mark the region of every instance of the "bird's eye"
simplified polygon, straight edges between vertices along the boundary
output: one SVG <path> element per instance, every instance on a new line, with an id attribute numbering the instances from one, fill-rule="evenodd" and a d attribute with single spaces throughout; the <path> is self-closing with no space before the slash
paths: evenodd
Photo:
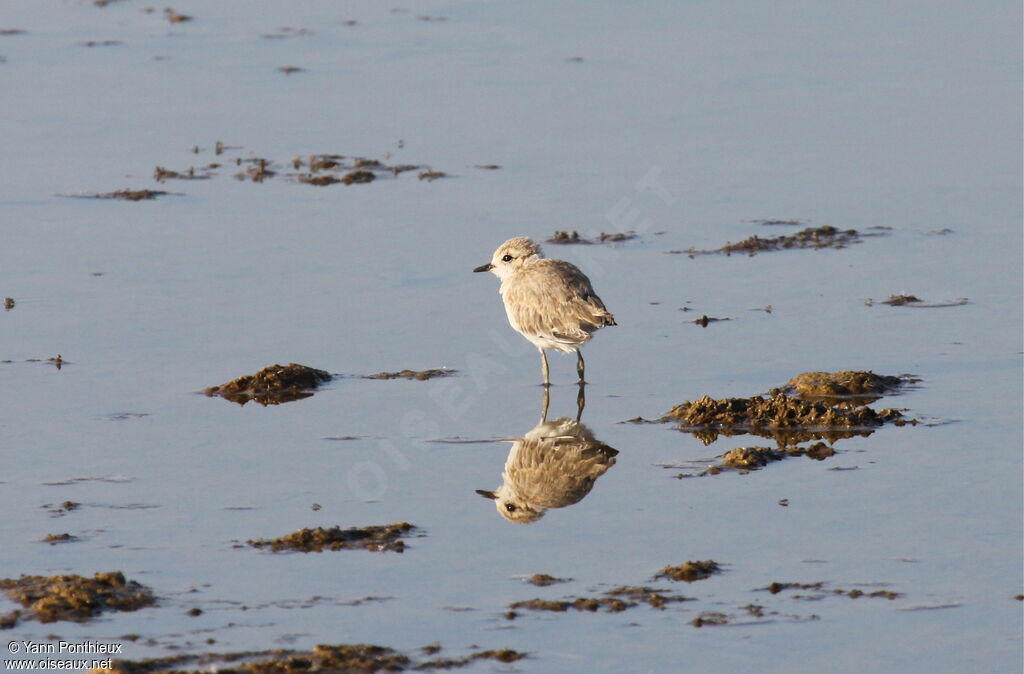
<path id="1" fill-rule="evenodd" d="M 502 261 L 505 262 L 509 262 L 513 260 L 512 256 L 508 254 L 507 254 L 503 256 Z"/>
<path id="2" fill-rule="evenodd" d="M 509 512 L 513 512 L 516 510 L 516 506 L 510 503 L 505 505 L 505 509 Z"/>

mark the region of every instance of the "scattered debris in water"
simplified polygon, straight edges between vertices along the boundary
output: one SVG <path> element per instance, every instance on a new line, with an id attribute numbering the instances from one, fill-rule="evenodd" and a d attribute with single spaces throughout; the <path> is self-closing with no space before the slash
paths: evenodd
<path id="1" fill-rule="evenodd" d="M 219 396 L 242 405 L 253 400 L 265 406 L 294 401 L 312 396 L 314 389 L 333 378 L 328 372 L 297 364 L 291 363 L 284 366 L 277 364 L 266 367 L 252 375 L 245 375 L 223 385 L 207 387 L 203 392 L 208 396 Z"/>
<path id="2" fill-rule="evenodd" d="M 906 294 L 893 294 L 887 299 L 878 303 L 893 306 L 902 306 L 914 308 L 940 308 L 962 306 L 970 303 L 969 298 L 958 298 L 941 302 L 928 303 L 914 295 Z M 872 298 L 868 298 L 865 302 L 868 307 L 873 307 L 875 302 Z"/>
<path id="3" fill-rule="evenodd" d="M 368 379 L 387 380 L 400 378 L 422 380 L 444 377 L 454 375 L 457 371 L 453 369 L 444 368 L 440 369 L 430 369 L 422 371 L 414 371 L 407 369 L 395 372 L 381 372 L 374 374 L 364 376 L 361 378 Z"/>
<path id="4" fill-rule="evenodd" d="M 923 301 L 914 295 L 904 294 L 897 295 L 890 295 L 890 297 L 881 303 L 893 306 L 901 306 L 912 303 L 922 303 Z"/>
<path id="5" fill-rule="evenodd" d="M 93 47 L 108 46 L 115 46 L 124 44 L 119 40 L 104 40 L 102 41 L 87 41 L 79 43 L 80 46 L 91 48 Z"/>
<path id="6" fill-rule="evenodd" d="M 712 250 L 699 250 L 694 248 L 665 251 L 670 254 L 685 254 L 691 257 L 699 255 L 743 253 L 752 256 L 758 253 L 790 249 L 809 249 L 832 248 L 839 249 L 861 241 L 864 236 L 877 236 L 881 234 L 862 234 L 855 229 L 841 230 L 831 226 L 810 227 L 792 235 L 764 238 L 755 235 L 737 243 L 728 243 L 720 248 Z"/>
<path id="7" fill-rule="evenodd" d="M 194 20 L 192 16 L 181 14 L 170 8 L 165 8 L 164 11 L 165 18 L 171 23 L 182 23 Z"/>
<path id="8" fill-rule="evenodd" d="M 315 34 L 311 30 L 304 28 L 281 27 L 277 32 L 262 34 L 259 36 L 264 39 L 281 39 L 302 37 L 306 37 Z"/>
<path id="9" fill-rule="evenodd" d="M 698 628 L 711 625 L 714 626 L 727 625 L 729 621 L 727 614 L 721 612 L 711 611 L 705 611 L 691 621 L 691 625 Z"/>
<path id="10" fill-rule="evenodd" d="M 496 170 L 502 168 L 500 165 L 492 164 L 478 164 L 473 166 L 475 168 L 485 170 Z"/>
<path id="11" fill-rule="evenodd" d="M 37 576 L 22 576 L 18 579 L 0 579 L 0 588 L 28 612 L 21 615 L 46 623 L 63 620 L 74 621 L 87 620 L 105 611 L 133 611 L 155 604 L 155 599 L 150 589 L 134 581 L 127 581 L 120 571 L 96 573 L 92 579 L 77 575 Z"/>
<path id="12" fill-rule="evenodd" d="M 195 168 L 190 166 L 186 172 L 181 172 L 170 170 L 158 165 L 154 170 L 154 180 L 162 183 L 169 179 L 184 180 L 204 180 L 212 178 L 213 174 L 208 172 L 197 172 Z"/>
<path id="13" fill-rule="evenodd" d="M 462 667 L 481 660 L 493 660 L 503 663 L 512 663 L 527 657 L 526 653 L 508 649 L 485 650 L 473 652 L 463 657 L 416 661 L 409 656 L 389 648 L 370 644 L 339 644 L 335 645 L 317 645 L 310 651 L 297 651 L 280 649 L 234 653 L 179 654 L 155 658 L 136 660 L 114 659 L 109 668 L 90 670 L 98 674 L 151 674 L 174 671 L 181 674 L 216 671 L 250 674 L 307 674 L 311 672 L 396 672 L 408 670 L 444 670 Z M 425 655 L 434 655 L 441 650 L 440 644 L 433 644 L 420 649 Z"/>
<path id="14" fill-rule="evenodd" d="M 800 226 L 804 224 L 803 222 L 791 219 L 790 220 L 772 219 L 757 219 L 750 222 L 763 226 Z"/>
<path id="15" fill-rule="evenodd" d="M 420 181 L 427 180 L 429 183 L 437 179 L 448 177 L 446 173 L 442 171 L 426 170 L 427 171 L 422 171 L 418 174 L 418 178 Z"/>
<path id="16" fill-rule="evenodd" d="M 51 545 L 56 545 L 62 543 L 74 542 L 80 540 L 79 538 L 68 533 L 64 533 L 60 534 L 49 534 L 42 538 L 40 542 L 48 543 Z"/>
<path id="17" fill-rule="evenodd" d="M 107 193 L 63 194 L 56 195 L 61 197 L 70 198 L 109 199 L 129 201 L 135 201 L 152 200 L 159 196 L 174 195 L 180 195 L 180 193 L 173 193 L 164 191 L 144 189 L 136 190 L 124 189 Z"/>
<path id="18" fill-rule="evenodd" d="M 54 517 L 60 517 L 65 515 L 68 513 L 78 509 L 81 505 L 81 503 L 68 500 L 60 504 L 44 504 L 39 507 L 46 509 Z"/>
<path id="19" fill-rule="evenodd" d="M 286 75 L 289 75 L 302 72 L 306 72 L 304 68 L 296 66 L 282 66 L 277 69 Z"/>
<path id="20" fill-rule="evenodd" d="M 546 574 L 535 574 L 525 579 L 527 583 L 540 587 L 546 587 L 558 583 L 570 582 L 572 578 L 559 578 Z"/>
<path id="21" fill-rule="evenodd" d="M 690 583 L 708 578 L 712 575 L 720 572 L 720 565 L 716 562 L 712 560 L 705 560 L 701 561 L 688 561 L 681 565 L 677 566 L 666 566 L 659 573 L 654 576 L 654 579 L 667 578 L 677 581 L 684 581 Z"/>
<path id="22" fill-rule="evenodd" d="M 16 306 L 16 301 L 11 297 L 6 297 L 4 301 L 4 308 L 7 312 L 11 310 Z"/>
<path id="23" fill-rule="evenodd" d="M 597 243 L 611 243 L 625 241 L 637 238 L 639 235 L 632 231 L 617 233 L 607 233 L 601 232 L 594 240 L 588 239 L 580 235 L 577 231 L 573 230 L 571 233 L 566 231 L 556 231 L 553 236 L 546 240 L 547 243 L 564 245 L 577 244 L 591 245 Z"/>
<path id="24" fill-rule="evenodd" d="M 387 525 L 375 525 L 342 529 L 337 526 L 325 529 L 321 527 L 313 529 L 305 528 L 279 538 L 249 540 L 246 544 L 259 549 L 267 548 L 274 552 L 286 551 L 311 552 L 321 552 L 325 550 L 362 549 L 380 552 L 384 551 L 403 552 L 406 547 L 402 537 L 411 535 L 418 528 L 408 522 L 397 522 Z"/>
<path id="25" fill-rule="evenodd" d="M 810 591 L 815 594 L 796 594 L 791 597 L 795 599 L 818 600 L 828 596 L 845 596 L 855 599 L 862 597 L 875 598 L 882 598 L 893 600 L 903 596 L 902 593 L 886 590 L 879 590 L 867 592 L 857 589 L 846 590 L 840 588 L 828 589 L 825 582 L 804 583 L 786 582 L 774 582 L 763 588 L 759 588 L 759 591 L 767 591 L 774 595 L 784 591 L 795 590 L 801 590 Z"/>
<path id="26" fill-rule="evenodd" d="M 710 323 L 715 322 L 728 321 L 732 318 L 725 318 L 709 317 L 706 315 L 702 315 L 701 317 L 691 322 L 705 329 Z"/>

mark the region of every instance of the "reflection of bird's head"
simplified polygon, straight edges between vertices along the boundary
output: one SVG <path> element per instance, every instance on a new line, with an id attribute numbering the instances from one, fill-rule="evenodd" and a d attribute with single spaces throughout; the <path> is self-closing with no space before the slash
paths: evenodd
<path id="1" fill-rule="evenodd" d="M 565 507 L 579 502 L 590 492 L 596 480 L 615 463 L 616 450 L 596 440 L 591 432 L 581 424 L 566 417 L 540 424 L 512 445 L 502 474 L 503 484 L 494 491 L 476 490 L 480 495 L 494 500 L 497 510 L 504 518 L 517 523 L 531 523 L 541 518 L 547 508 Z"/>
<path id="2" fill-rule="evenodd" d="M 476 490 L 477 494 L 494 500 L 498 512 L 507 520 L 521 524 L 528 524 L 536 521 L 542 517 L 546 511 L 542 508 L 538 509 L 532 507 L 521 499 L 517 498 L 515 494 L 507 484 L 503 484 L 494 491 Z"/>

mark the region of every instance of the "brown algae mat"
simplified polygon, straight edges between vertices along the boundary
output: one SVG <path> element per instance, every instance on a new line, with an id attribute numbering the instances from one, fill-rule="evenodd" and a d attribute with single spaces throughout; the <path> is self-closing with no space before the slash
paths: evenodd
<path id="1" fill-rule="evenodd" d="M 266 367 L 251 375 L 245 375 L 225 384 L 204 389 L 206 396 L 219 396 L 242 405 L 253 400 L 265 406 L 298 400 L 313 395 L 312 391 L 332 379 L 332 375 L 325 371 L 294 363 L 290 363 L 284 366 L 277 364 Z"/>
<path id="2" fill-rule="evenodd" d="M 503 663 L 512 663 L 527 657 L 525 653 L 507 649 L 477 651 L 458 658 L 436 658 L 429 660 L 418 660 L 387 647 L 369 644 L 338 644 L 334 645 L 317 645 L 310 651 L 274 650 L 219 654 L 187 654 L 140 660 L 114 660 L 109 668 L 90 670 L 98 674 L 103 671 L 115 674 L 154 674 L 160 672 L 194 673 L 215 671 L 254 674 L 306 674 L 310 672 L 387 672 L 444 670 L 462 667 L 481 660 L 492 660 Z M 433 655 L 442 649 L 437 644 L 421 648 L 422 653 Z"/>
<path id="3" fill-rule="evenodd" d="M 268 549 L 274 552 L 288 551 L 305 552 L 321 552 L 325 550 L 362 549 L 381 552 L 388 551 L 402 553 L 405 549 L 406 545 L 402 538 L 412 535 L 418 528 L 408 522 L 398 522 L 387 525 L 375 525 L 342 529 L 337 526 L 328 528 L 318 527 L 313 529 L 305 528 L 279 538 L 249 540 L 246 544 L 259 549 Z"/>
<path id="4" fill-rule="evenodd" d="M 17 611 L 21 617 L 32 618 L 44 623 L 59 621 L 85 621 L 105 611 L 133 611 L 155 604 L 155 597 L 150 589 L 134 581 L 128 581 L 120 571 L 97 573 L 91 578 L 76 575 L 38 576 L 22 576 L 17 579 L 0 579 L 0 589 L 25 609 L 24 615 Z"/>
<path id="5" fill-rule="evenodd" d="M 735 253 L 753 256 L 758 253 L 794 249 L 818 249 L 827 248 L 840 249 L 852 244 L 861 242 L 864 236 L 879 236 L 875 233 L 864 234 L 854 229 L 843 230 L 831 226 L 809 227 L 794 234 L 774 237 L 760 237 L 755 235 L 736 243 L 727 243 L 718 249 L 702 250 L 691 248 L 683 250 L 665 251 L 670 254 L 684 254 L 693 257 L 700 255 L 720 254 L 731 255 Z"/>

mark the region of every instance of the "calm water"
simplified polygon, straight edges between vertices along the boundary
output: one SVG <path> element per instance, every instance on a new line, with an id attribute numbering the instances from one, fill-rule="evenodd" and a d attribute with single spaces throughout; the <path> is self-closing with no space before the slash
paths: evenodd
<path id="1" fill-rule="evenodd" d="M 79 624 L 20 622 L 9 639 L 100 639 L 124 644 L 128 657 L 365 642 L 407 650 L 440 641 L 449 655 L 502 646 L 532 653 L 517 665 L 475 665 L 505 671 L 1019 671 L 1021 660 L 1022 429 L 1021 14 L 1019 3 L 771 3 L 714 2 L 414 3 L 404 13 L 374 2 L 177 2 L 173 8 L 196 19 L 174 25 L 132 0 L 100 8 L 87 1 L 5 2 L 0 18 L 1 57 L 0 295 L 17 300 L 1 317 L 0 408 L 1 575 L 121 571 L 158 593 L 159 606 Z M 558 228 L 590 233 L 636 230 L 640 238 L 613 246 L 546 246 L 547 254 L 579 263 L 619 322 L 589 345 L 586 426 L 620 454 L 585 499 L 526 526 L 508 522 L 473 491 L 498 486 L 510 443 L 536 426 L 542 400 L 537 352 L 507 326 L 494 277 L 471 273 L 508 236 L 549 237 Z M 928 423 L 840 441 L 826 462 L 793 458 L 755 472 L 677 481 L 675 474 L 758 439 L 727 437 L 709 446 L 665 426 L 620 424 L 702 396 L 751 397 L 806 371 L 845 369 L 918 375 L 920 387 L 882 401 Z M 274 363 L 297 362 L 343 374 L 451 366 L 459 376 L 427 382 L 340 379 L 307 400 L 271 407 L 234 405 L 196 392 Z M 406 519 L 424 530 L 403 555 L 354 552 L 273 555 L 235 545 L 312 526 L 381 524 Z M 768 217 L 884 233 L 847 249 L 691 258 L 663 252 L 794 232 L 751 222 Z M 338 153 L 429 166 L 452 177 L 427 183 L 412 172 L 366 185 L 315 187 L 288 179 L 288 160 L 315 153 Z M 661 611 L 641 606 L 622 613 L 525 613 L 512 622 L 502 617 L 509 602 L 595 595 L 624 584 L 658 586 L 696 599 Z M 257 156 L 277 161 L 278 176 L 261 184 L 234 180 L 234 164 L 207 180 L 153 183 L 152 172 Z M 756 590 L 776 581 L 899 592 L 898 600 L 828 596 L 815 602 Z M 574 359 L 552 355 L 551 418 L 576 415 Z M 716 559 L 726 572 L 695 584 L 650 580 L 664 565 Z M 145 187 L 182 193 L 139 204 L 59 196 Z M 906 292 L 931 302 L 970 298 L 964 306 L 926 309 L 867 304 Z M 733 625 L 695 629 L 689 622 L 704 611 L 724 612 Z M 538 589 L 520 579 L 537 572 L 574 580 Z M 36 541 L 66 531 L 83 540 L 56 547 Z M 42 506 L 67 500 L 83 506 L 59 518 Z M 732 319 L 701 328 L 688 322 L 702 314 Z M 774 613 L 758 621 L 741 608 L 753 602 Z M 214 155 L 216 140 L 238 148 Z M 65 367 L 39 362 L 60 353 Z"/>

